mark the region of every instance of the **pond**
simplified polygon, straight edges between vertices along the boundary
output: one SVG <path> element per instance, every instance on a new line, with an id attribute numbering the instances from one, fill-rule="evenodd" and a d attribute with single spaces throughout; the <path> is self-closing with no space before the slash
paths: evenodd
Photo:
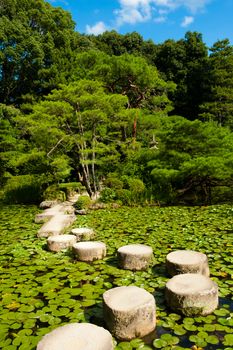
<path id="1" fill-rule="evenodd" d="M 233 348 L 233 207 L 229 205 L 202 207 L 161 207 L 125 208 L 93 211 L 86 216 L 79 216 L 72 227 L 93 227 L 97 233 L 97 239 L 106 243 L 108 249 L 106 259 L 91 263 L 77 262 L 69 252 L 51 253 L 46 250 L 46 240 L 35 237 L 40 226 L 34 223 L 34 218 L 39 209 L 35 206 L 17 206 L 0 206 L 1 261 L 0 266 L 2 303 L 0 307 L 0 348 L 4 350 L 33 350 L 43 335 L 62 325 L 73 322 L 90 322 L 104 327 L 102 312 L 102 295 L 106 290 L 118 286 L 136 285 L 145 289 L 155 296 L 157 307 L 157 323 L 155 340 L 136 339 L 129 342 L 116 342 L 116 350 L 145 349 L 206 349 L 213 350 L 222 349 L 229 350 Z M 167 308 L 164 298 L 164 288 L 168 278 L 165 269 L 165 258 L 168 253 L 178 249 L 190 249 L 199 251 L 207 254 L 209 261 L 211 277 L 219 285 L 220 303 L 219 308 L 209 316 L 192 318 L 179 316 Z M 147 271 L 137 272 L 122 270 L 117 267 L 116 250 L 121 246 L 131 243 L 149 244 L 154 250 L 154 263 Z"/>

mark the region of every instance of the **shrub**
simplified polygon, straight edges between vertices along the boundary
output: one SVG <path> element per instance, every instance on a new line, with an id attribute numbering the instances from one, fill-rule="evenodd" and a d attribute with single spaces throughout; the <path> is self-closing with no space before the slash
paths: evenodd
<path id="1" fill-rule="evenodd" d="M 65 193 L 65 196 L 67 200 L 72 194 L 74 194 L 76 192 L 80 193 L 83 190 L 85 190 L 85 187 L 79 182 L 71 182 L 69 183 L 62 183 L 58 185 L 59 189 Z"/>
<path id="2" fill-rule="evenodd" d="M 135 195 L 139 195 L 143 193 L 145 190 L 145 186 L 142 180 L 135 178 L 130 178 L 128 181 L 130 191 Z"/>
<path id="3" fill-rule="evenodd" d="M 122 189 L 123 187 L 123 183 L 119 178 L 113 177 L 109 176 L 111 177 L 109 177 L 104 181 L 104 185 L 109 188 L 111 188 L 117 190 Z"/>
<path id="4" fill-rule="evenodd" d="M 90 204 L 91 204 L 91 200 L 89 196 L 85 195 L 81 196 L 80 196 L 75 204 L 75 208 L 79 210 L 83 209 L 87 209 Z"/>
<path id="5" fill-rule="evenodd" d="M 134 204 L 141 203 L 143 199 L 143 194 L 144 196 L 145 192 L 146 189 L 144 184 L 143 181 L 137 178 L 132 178 L 128 176 L 125 175 L 121 177 L 124 184 L 124 189 L 128 190 L 127 194 L 123 194 L 123 196 L 125 196 L 129 199 L 126 201 L 130 201 L 130 205 Z M 118 197 L 120 200 L 122 199 Z"/>
<path id="6" fill-rule="evenodd" d="M 116 198 L 116 191 L 115 193 L 114 189 L 106 187 L 106 188 L 103 189 L 100 194 L 100 201 L 104 203 L 109 203 L 113 202 Z"/>
<path id="7" fill-rule="evenodd" d="M 14 176 L 9 178 L 4 188 L 4 200 L 8 203 L 24 203 L 22 204 L 38 203 L 42 200 L 42 185 L 41 180 L 39 177 L 32 175 L 21 175 L 19 176 Z"/>
<path id="8" fill-rule="evenodd" d="M 46 188 L 46 189 L 43 193 L 43 199 L 46 200 L 57 200 L 64 201 L 66 199 L 63 191 L 60 191 L 59 186 L 56 184 L 54 184 L 50 186 Z"/>
<path id="9" fill-rule="evenodd" d="M 120 200 L 121 201 L 123 205 L 129 205 L 129 207 L 132 203 L 132 194 L 130 190 L 126 189 L 121 189 L 116 192 L 117 200 Z"/>

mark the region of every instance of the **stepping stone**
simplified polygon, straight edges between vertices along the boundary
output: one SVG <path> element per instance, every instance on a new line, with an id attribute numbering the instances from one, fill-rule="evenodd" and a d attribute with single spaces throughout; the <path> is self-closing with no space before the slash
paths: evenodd
<path id="1" fill-rule="evenodd" d="M 53 216 L 61 214 L 68 214 L 73 215 L 75 211 L 75 209 L 69 202 L 65 202 L 63 203 L 57 204 L 48 209 L 44 210 L 44 212 L 37 214 L 35 218 L 35 223 L 44 223 L 51 219 Z"/>
<path id="2" fill-rule="evenodd" d="M 46 201 L 42 201 L 39 206 L 41 209 L 47 209 L 52 207 L 58 204 L 58 201 L 54 200 L 44 200 Z"/>
<path id="3" fill-rule="evenodd" d="M 169 253 L 166 258 L 166 266 L 168 273 L 172 276 L 174 276 L 178 274 L 191 273 L 198 273 L 208 277 L 209 276 L 209 272 L 208 259 L 206 255 L 202 253 L 190 250 L 180 250 Z"/>
<path id="4" fill-rule="evenodd" d="M 50 236 L 47 240 L 48 249 L 51 251 L 56 252 L 72 247 L 76 242 L 76 236 L 66 234 L 68 235 L 64 235 Z"/>
<path id="5" fill-rule="evenodd" d="M 89 212 L 85 209 L 83 209 L 77 210 L 76 208 L 75 213 L 75 214 L 80 215 L 87 215 L 88 213 Z"/>
<path id="6" fill-rule="evenodd" d="M 130 244 L 132 245 L 127 245 L 120 248 L 117 250 L 119 265 L 120 263 L 121 268 L 125 269 L 134 270 L 145 270 L 149 265 L 151 261 L 153 255 L 153 251 L 151 247 L 146 245 L 138 244 Z"/>
<path id="7" fill-rule="evenodd" d="M 83 241 L 87 241 L 92 239 L 95 235 L 95 233 L 93 229 L 89 228 L 84 228 L 84 227 L 82 228 L 76 228 L 71 230 L 71 233 L 77 237 L 77 240 L 78 242 Z"/>
<path id="8" fill-rule="evenodd" d="M 202 315 L 207 315 L 213 312 L 217 308 L 218 304 L 218 287 L 216 283 L 212 281 L 209 277 L 204 276 L 200 274 L 181 274 L 175 276 L 168 281 L 166 285 L 165 292 L 166 301 L 171 308 L 174 312 L 179 312 L 187 316 Z"/>
<path id="9" fill-rule="evenodd" d="M 63 208 L 62 210 L 64 214 L 75 214 L 75 209 L 68 201 L 68 204 L 63 204 Z"/>
<path id="10" fill-rule="evenodd" d="M 35 223 L 44 223 L 51 219 L 53 216 L 61 214 L 64 214 L 64 206 L 62 204 L 58 204 L 48 209 L 44 210 L 44 212 L 37 214 L 35 218 Z"/>
<path id="11" fill-rule="evenodd" d="M 143 337 L 154 331 L 156 324 L 156 309 L 154 297 L 144 289 L 134 286 L 123 286 L 111 289 L 105 292 L 103 296 L 104 319 L 108 328 L 113 335 L 120 340 L 129 340 Z"/>
<path id="12" fill-rule="evenodd" d="M 92 324 L 84 323 L 72 323 L 60 327 L 52 331 L 44 336 L 40 341 L 37 346 L 36 350 L 113 350 L 113 342 L 111 334 L 103 328 Z"/>
<path id="13" fill-rule="evenodd" d="M 78 242 L 73 245 L 73 250 L 78 260 L 83 261 L 92 261 L 104 258 L 106 255 L 106 246 L 104 243 L 100 242 Z"/>
<path id="14" fill-rule="evenodd" d="M 72 225 L 76 218 L 74 215 L 56 214 L 58 215 L 53 216 L 50 220 L 43 225 L 38 232 L 38 237 L 46 237 L 59 235 L 63 233 L 64 233 L 65 229 L 71 225 Z"/>

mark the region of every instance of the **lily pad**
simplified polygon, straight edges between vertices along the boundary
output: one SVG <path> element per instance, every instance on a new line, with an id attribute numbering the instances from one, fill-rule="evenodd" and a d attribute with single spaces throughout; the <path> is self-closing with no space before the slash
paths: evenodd
<path id="1" fill-rule="evenodd" d="M 224 337 L 223 344 L 226 346 L 233 346 L 233 334 L 226 334 Z"/>

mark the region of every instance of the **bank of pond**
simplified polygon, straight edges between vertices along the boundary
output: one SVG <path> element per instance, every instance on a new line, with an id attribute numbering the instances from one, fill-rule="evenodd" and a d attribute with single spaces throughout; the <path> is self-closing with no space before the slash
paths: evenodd
<path id="1" fill-rule="evenodd" d="M 61 326 L 74 323 L 89 323 L 105 328 L 102 299 L 105 292 L 115 287 L 134 286 L 144 289 L 156 298 L 156 330 L 152 338 L 123 341 L 115 340 L 115 349 L 121 350 L 142 349 L 191 349 L 195 350 L 206 349 L 212 350 L 223 349 L 233 349 L 233 206 L 229 205 L 198 207 L 151 207 L 107 209 L 91 211 L 86 216 L 78 216 L 72 227 L 92 227 L 96 233 L 95 240 L 103 242 L 107 247 L 107 254 L 103 259 L 92 262 L 77 261 L 71 250 L 53 253 L 48 250 L 46 238 L 36 237 L 40 226 L 33 221 L 38 212 L 38 206 L 0 206 L 1 263 L 0 268 L 1 278 L 0 289 L 3 299 L 0 308 L 0 347 L 4 350 L 35 350 L 38 343 L 44 335 Z M 187 249 L 205 253 L 208 258 L 211 280 L 217 283 L 219 292 L 219 307 L 208 316 L 184 316 L 171 310 L 165 300 L 165 286 L 169 278 L 165 266 L 166 255 L 174 251 Z M 153 250 L 152 264 L 144 271 L 135 271 L 125 270 L 119 267 L 116 253 L 119 248 L 131 244 L 141 244 L 150 246 Z"/>

